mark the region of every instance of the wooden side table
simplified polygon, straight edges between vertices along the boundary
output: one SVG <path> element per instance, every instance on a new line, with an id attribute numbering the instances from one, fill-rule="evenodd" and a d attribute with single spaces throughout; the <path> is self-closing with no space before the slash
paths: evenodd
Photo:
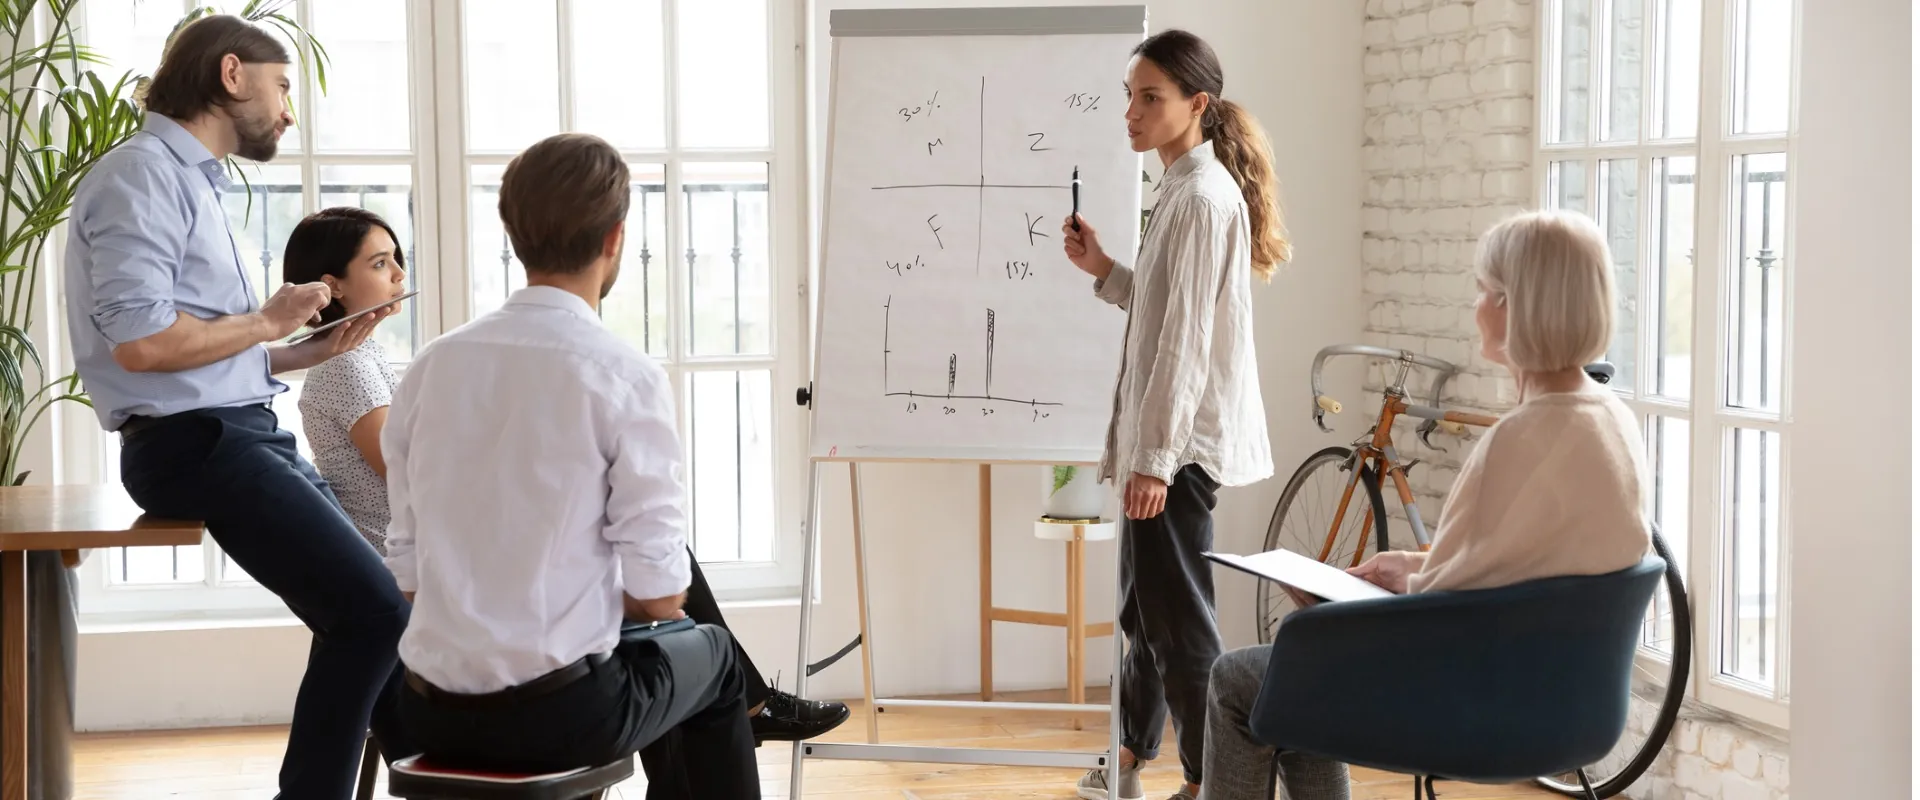
<path id="1" fill-rule="evenodd" d="M 28 663 L 27 552 L 41 550 L 61 551 L 69 565 L 76 563 L 78 550 L 108 547 L 190 545 L 201 543 L 204 527 L 201 522 L 154 519 L 145 516 L 119 485 L 63 485 L 59 486 L 0 487 L 0 610 L 0 718 L 0 738 L 6 745 L 0 756 L 0 800 L 26 800 L 28 784 Z"/>
<path id="2" fill-rule="evenodd" d="M 1117 526 L 1110 520 L 1056 520 L 1042 519 L 1035 522 L 1035 537 L 1063 542 L 1067 544 L 1065 613 L 1036 611 L 998 607 L 992 602 L 990 531 L 983 528 L 980 570 L 982 574 L 981 619 L 983 646 L 981 654 L 981 696 L 984 701 L 991 701 L 993 692 L 992 673 L 991 626 L 994 621 L 1065 628 L 1066 638 L 1069 703 L 1085 704 L 1085 644 L 1087 639 L 1114 635 L 1114 622 L 1087 623 L 1085 619 L 1085 549 L 1087 541 L 1106 541 L 1114 538 Z M 1073 726 L 1078 730 L 1082 724 L 1076 716 Z"/>

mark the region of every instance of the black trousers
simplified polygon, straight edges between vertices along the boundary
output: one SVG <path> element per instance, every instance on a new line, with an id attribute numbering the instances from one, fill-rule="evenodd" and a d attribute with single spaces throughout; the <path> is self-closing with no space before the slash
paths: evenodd
<path id="1" fill-rule="evenodd" d="M 400 693 L 399 713 L 427 757 L 448 766 L 543 773 L 607 763 L 639 753 L 649 782 L 648 800 L 750 800 L 762 797 L 740 673 L 733 660 L 733 639 L 724 629 L 703 625 L 692 630 L 662 635 L 646 641 L 622 641 L 609 659 L 593 664 L 588 675 L 554 691 L 504 706 L 476 709 L 440 703 L 409 688 Z"/>
<path id="2" fill-rule="evenodd" d="M 1129 646 L 1120 666 L 1122 744 L 1144 761 L 1157 758 L 1168 711 L 1172 712 L 1179 756 L 1187 783 L 1201 784 L 1210 670 L 1223 649 L 1216 621 L 1211 563 L 1201 555 L 1212 548 L 1213 529 L 1211 515 L 1218 485 L 1196 464 L 1183 467 L 1169 486 L 1163 513 L 1151 519 L 1124 521 L 1121 542 L 1123 604 L 1118 622 Z"/>
<path id="3" fill-rule="evenodd" d="M 132 499 L 146 512 L 165 517 L 204 520 L 212 538 L 249 576 L 280 598 L 314 635 L 310 658 L 297 695 L 287 747 L 279 773 L 280 798 L 336 800 L 351 796 L 363 747 L 370 725 L 383 753 L 392 759 L 417 752 L 398 723 L 392 701 L 401 686 L 396 647 L 411 611 L 381 559 L 342 512 L 329 486 L 298 453 L 293 435 L 281 430 L 271 409 L 261 406 L 202 410 L 171 416 L 129 438 L 120 454 L 123 482 Z"/>
<path id="4" fill-rule="evenodd" d="M 689 560 L 692 566 L 692 582 L 687 591 L 683 607 L 688 617 L 700 624 L 713 625 L 723 629 L 727 627 L 717 602 L 704 576 L 698 560 L 689 548 Z M 751 709 L 764 703 L 771 695 L 770 686 L 755 666 L 737 639 L 731 638 L 735 662 L 742 674 L 747 709 Z"/>

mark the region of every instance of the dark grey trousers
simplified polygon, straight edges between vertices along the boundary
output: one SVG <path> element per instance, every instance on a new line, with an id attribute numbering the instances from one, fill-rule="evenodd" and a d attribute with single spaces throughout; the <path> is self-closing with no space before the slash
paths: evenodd
<path id="1" fill-rule="evenodd" d="M 1120 629 L 1129 644 L 1119 670 L 1123 729 L 1121 743 L 1143 761 L 1157 758 L 1168 711 L 1172 714 L 1179 755 L 1187 783 L 1201 783 L 1207 718 L 1209 670 L 1223 649 L 1215 617 L 1213 573 L 1202 553 L 1211 549 L 1213 534 L 1211 514 L 1218 484 L 1195 464 L 1181 468 L 1168 488 L 1164 511 L 1153 519 L 1125 521 L 1121 537 L 1123 605 L 1119 615 Z"/>

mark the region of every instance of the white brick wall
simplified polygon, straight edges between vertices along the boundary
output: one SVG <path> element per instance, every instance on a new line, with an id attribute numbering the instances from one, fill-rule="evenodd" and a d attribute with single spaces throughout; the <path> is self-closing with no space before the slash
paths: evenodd
<path id="1" fill-rule="evenodd" d="M 1364 158 L 1367 185 L 1364 247 L 1369 343 L 1407 348 L 1454 362 L 1464 368 L 1443 399 L 1466 408 L 1500 411 L 1514 398 L 1503 371 L 1479 357 L 1472 312 L 1475 291 L 1471 268 L 1475 236 L 1501 218 L 1532 205 L 1533 27 L 1535 8 L 1530 0 L 1370 0 L 1367 9 L 1365 66 L 1367 94 Z M 1466 447 L 1448 443 L 1449 453 L 1420 453 L 1431 465 L 1415 469 L 1412 479 L 1428 517 L 1436 514 Z M 1369 388 L 1379 389 L 1387 376 L 1382 366 L 1370 377 Z M 1398 523 L 1392 535 L 1404 543 L 1410 534 Z"/>
<path id="2" fill-rule="evenodd" d="M 1366 94 L 1363 161 L 1366 184 L 1363 251 L 1368 343 L 1419 351 L 1463 367 L 1442 401 L 1464 408 L 1501 412 L 1515 401 L 1514 389 L 1504 370 L 1480 358 L 1472 308 L 1475 293 L 1472 266 L 1477 235 L 1505 216 L 1533 206 L 1535 23 L 1538 8 L 1533 0 L 1367 0 L 1364 34 Z M 1689 706 L 1669 738 L 1667 750 L 1628 795 L 1637 800 L 1786 800 L 1788 784 L 1786 743 L 1727 718 Z M 1427 452 L 1407 425 L 1395 436 L 1409 456 L 1427 459 L 1412 475 L 1421 510 L 1431 527 L 1460 463 L 1473 444 L 1436 434 L 1433 441 L 1450 452 Z M 1651 723 L 1653 707 L 1637 701 L 1629 724 L 1642 735 Z M 1395 508 L 1392 536 L 1398 546 L 1412 545 L 1402 512 Z M 1369 375 L 1368 388 L 1378 392 L 1388 375 L 1383 365 Z M 1424 392 L 1423 378 L 1409 387 Z"/>
<path id="3" fill-rule="evenodd" d="M 1789 787 L 1788 744 L 1783 740 L 1704 710 L 1689 707 L 1683 713 L 1670 736 L 1668 748 L 1642 778 L 1625 795 L 1638 800 L 1787 800 Z M 1629 722 L 1630 729 L 1643 736 L 1651 717 L 1651 705 L 1636 704 Z"/>

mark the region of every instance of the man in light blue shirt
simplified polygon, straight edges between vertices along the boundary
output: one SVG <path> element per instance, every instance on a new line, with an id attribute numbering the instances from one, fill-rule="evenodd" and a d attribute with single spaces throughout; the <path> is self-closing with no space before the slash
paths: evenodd
<path id="1" fill-rule="evenodd" d="M 284 285 L 260 305 L 234 242 L 219 197 L 231 186 L 220 163 L 230 154 L 267 162 L 287 126 L 288 52 L 272 35 L 237 17 L 205 17 L 181 30 L 149 85 L 145 128 L 94 166 L 76 189 L 64 270 L 67 318 L 78 370 L 104 428 L 122 436 L 122 483 L 141 508 L 158 516 L 204 520 L 213 539 L 247 574 L 281 598 L 314 633 L 314 644 L 296 703 L 280 776 L 281 798 L 348 798 L 369 724 L 388 758 L 412 755 L 391 708 L 400 685 L 396 647 L 410 608 L 380 560 L 341 510 L 329 487 L 298 452 L 293 435 L 280 429 L 269 402 L 287 388 L 272 375 L 310 367 L 363 343 L 382 314 L 373 314 L 297 345 L 276 344 L 312 320 L 331 299 L 325 284 Z"/>

